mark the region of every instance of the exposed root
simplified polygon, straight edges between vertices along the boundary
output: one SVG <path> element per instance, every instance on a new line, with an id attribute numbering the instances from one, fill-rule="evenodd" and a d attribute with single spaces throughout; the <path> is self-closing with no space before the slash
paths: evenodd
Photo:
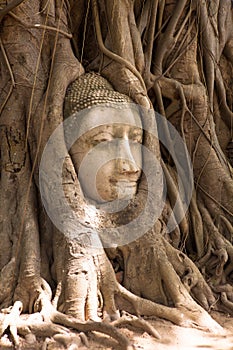
<path id="1" fill-rule="evenodd" d="M 130 343 L 128 339 L 115 328 L 112 325 L 99 322 L 91 322 L 81 323 L 76 320 L 76 319 L 58 312 L 55 312 L 52 316 L 52 321 L 56 323 L 62 324 L 67 327 L 71 327 L 77 330 L 84 332 L 97 331 L 108 335 L 117 341 L 122 348 L 123 349 L 128 349 L 130 345 Z"/>
<path id="2" fill-rule="evenodd" d="M 77 346 L 78 348 L 82 343 L 88 348 L 89 346 L 88 341 L 86 336 L 84 333 L 80 333 L 78 337 L 76 334 L 72 334 L 66 335 L 62 335 L 58 334 L 53 337 L 54 340 L 62 344 L 67 348 L 73 344 Z"/>
<path id="3" fill-rule="evenodd" d="M 88 13 L 85 22 L 85 32 L 89 30 L 89 20 L 93 14 L 91 26 L 95 26 L 99 48 L 107 65 L 102 67 L 91 66 L 91 58 L 99 55 L 83 45 L 81 60 L 108 77 L 116 89 L 125 91 L 146 107 L 150 107 L 146 89 L 154 78 L 154 92 L 160 112 L 178 126 L 192 154 L 197 181 L 197 199 L 194 195 L 191 204 L 191 219 L 199 265 L 209 278 L 208 285 L 199 271 L 187 256 L 156 236 L 158 231 L 154 230 L 150 245 L 140 246 L 139 255 L 146 251 L 151 252 L 148 260 L 142 265 L 143 273 L 148 274 L 152 281 L 150 287 L 140 286 L 140 274 L 134 269 L 138 285 L 133 286 L 140 295 L 158 287 L 153 296 L 138 297 L 116 282 L 114 273 L 101 255 L 93 258 L 85 271 L 83 261 L 77 270 L 77 257 L 73 256 L 64 274 L 67 278 L 60 278 L 64 267 L 56 255 L 56 247 L 50 247 L 51 237 L 55 230 L 48 225 L 45 230 L 38 214 L 37 190 L 34 185 L 38 182 L 38 168 L 41 153 L 52 131 L 62 120 L 63 101 L 68 84 L 85 71 L 71 51 L 68 18 L 75 8 L 75 3 L 70 12 L 68 1 L 42 1 L 40 13 L 35 14 L 36 2 L 29 5 L 25 1 L 18 15 L 12 13 L 2 21 L 3 17 L 23 0 L 12 0 L 0 13 L 2 28 L 0 45 L 6 73 L 3 77 L 2 99 L 3 123 L 21 130 L 26 146 L 27 161 L 24 173 L 13 167 L 9 173 L 8 155 L 22 153 L 5 136 L 1 144 L 1 183 L 5 208 L 13 206 L 12 211 L 2 210 L 3 224 L 2 236 L 7 236 L 7 257 L 3 260 L 0 277 L 0 302 L 10 305 L 13 295 L 17 300 L 12 308 L 0 313 L 0 337 L 8 330 L 16 347 L 19 343 L 19 335 L 23 335 L 31 344 L 37 335 L 46 338 L 42 348 L 46 349 L 51 337 L 68 348 L 72 343 L 78 346 L 81 341 L 88 347 L 86 333 L 95 331 L 106 334 L 118 342 L 121 349 L 132 349 L 130 341 L 115 328 L 129 325 L 144 330 L 159 340 L 158 332 L 139 316 L 156 316 L 185 327 L 194 327 L 218 333 L 223 329 L 193 299 L 197 300 L 207 311 L 216 301 L 210 288 L 219 296 L 223 305 L 233 313 L 233 289 L 231 283 L 233 270 L 232 226 L 230 220 L 232 216 L 232 203 L 228 202 L 230 182 L 226 160 L 214 138 L 215 133 L 212 118 L 214 93 L 219 96 L 219 110 L 225 111 L 225 123 L 232 129 L 233 118 L 225 88 L 224 75 L 220 74 L 218 53 L 215 45 L 219 30 L 220 37 L 224 40 L 225 20 L 216 30 L 214 20 L 209 13 L 203 0 L 198 12 L 194 6 L 197 1 L 190 7 L 186 0 L 174 2 L 173 13 L 169 13 L 165 0 L 151 2 L 151 16 L 142 20 L 146 23 L 140 33 L 132 2 L 92 0 L 94 13 Z M 82 209 L 81 192 L 70 158 L 64 167 L 70 175 L 63 182 L 68 201 Z M 98 309 L 97 288 L 102 292 L 103 310 L 112 322 L 81 321 L 77 318 L 60 313 L 56 308 L 71 314 L 71 309 L 82 314 L 82 319 L 94 319 Z M 178 197 L 180 211 L 183 217 L 175 243 L 178 248 L 190 233 L 190 223 L 185 216 L 181 201 Z M 172 205 L 179 195 L 172 171 L 163 164 L 168 186 L 168 197 Z M 137 316 L 124 315 L 119 319 L 114 297 L 127 301 Z M 46 287 L 43 264 L 48 266 L 48 281 L 58 285 L 53 306 L 51 303 L 52 291 Z M 107 10 L 105 12 L 108 29 L 99 21 L 103 2 Z M 77 287 L 88 280 L 82 300 L 78 300 Z M 15 48 L 13 31 L 6 30 L 13 27 L 18 20 L 18 40 Z M 26 319 L 20 314 L 23 307 L 30 312 L 39 311 Z M 36 15 L 36 25 L 25 25 L 24 15 L 26 19 Z M 129 269 L 129 255 L 126 247 L 123 268 Z M 116 30 L 118 34 L 112 44 L 107 34 Z M 225 50 L 232 62 L 232 43 Z M 203 49 L 204 59 L 198 56 L 197 49 L 198 45 Z M 18 48 L 24 48 L 26 55 L 17 57 Z M 207 206 L 198 205 L 201 193 Z M 148 139 L 149 149 L 157 149 L 154 143 Z M 52 250 L 48 255 L 48 261 L 43 259 L 48 247 Z M 153 302 L 159 293 L 164 302 Z M 208 199 L 219 210 L 215 212 L 208 203 Z M 188 51 L 186 71 L 183 57 Z M 32 37 L 29 47 L 23 38 Z M 16 99 L 23 101 L 13 109 Z M 90 60 L 85 55 L 85 51 L 91 51 Z M 155 279 L 155 272 L 161 281 L 160 286 Z M 78 336 L 68 329 L 74 329 L 80 332 Z M 54 239 L 54 246 L 59 244 L 59 240 Z M 215 175 L 209 180 L 208 172 Z M 16 230 L 20 221 L 18 238 Z M 78 5 L 84 8 L 84 0 Z M 0 252 L 5 253 L 3 244 Z M 79 33 L 73 33 L 79 40 Z M 227 213 L 226 219 L 220 214 Z M 80 22 L 77 30 L 82 30 Z M 36 38 L 38 32 L 43 35 Z M 131 4 L 124 8 L 124 3 Z M 76 23 L 71 23 L 74 30 Z M 26 91 L 26 84 L 31 88 Z M 50 203 L 56 207 L 58 203 Z M 46 242 L 45 235 L 50 238 Z M 71 281 L 74 287 L 71 291 Z"/>
<path id="4" fill-rule="evenodd" d="M 19 319 L 19 316 L 23 308 L 22 304 L 20 301 L 16 301 L 9 313 L 4 318 L 3 316 L 3 320 L 0 324 L 0 337 L 1 337 L 5 330 L 9 327 L 10 332 L 12 336 L 14 345 L 17 346 L 19 345 L 19 340 L 18 338 L 16 324 Z"/>
<path id="5" fill-rule="evenodd" d="M 224 306 L 226 306 L 229 310 L 229 312 L 230 310 L 232 314 L 233 310 L 233 303 L 232 301 L 228 299 L 227 294 L 224 292 L 222 292 L 221 295 L 221 300 Z"/>
<path id="6" fill-rule="evenodd" d="M 9 91 L 3 103 L 1 104 L 0 109 L 0 116 L 2 112 L 12 93 L 15 86 L 15 80 L 14 75 L 11 68 L 6 52 L 3 44 L 1 38 L 0 39 L 0 48 L 2 53 L 7 67 L 11 78 L 11 83 Z"/>
<path id="7" fill-rule="evenodd" d="M 123 286 L 119 285 L 118 287 L 118 291 L 121 296 L 133 305 L 134 309 L 138 315 L 151 316 L 156 316 L 170 321 L 178 325 L 185 327 L 190 327 L 197 328 L 215 333 L 223 332 L 221 326 L 213 320 L 209 314 L 197 304 L 193 303 L 193 305 L 187 306 L 181 304 L 174 308 L 155 303 L 149 300 L 144 299 L 137 296 L 125 289 Z"/>
<path id="8" fill-rule="evenodd" d="M 16 7 L 20 5 L 24 0 L 14 0 L 12 1 L 3 8 L 0 11 L 0 24 L 1 22 L 5 15 L 6 15 L 12 10 Z"/>
<path id="9" fill-rule="evenodd" d="M 118 55 L 112 52 L 106 48 L 103 42 L 100 25 L 100 21 L 99 16 L 97 1 L 96 0 L 92 0 L 93 8 L 94 18 L 96 29 L 96 33 L 99 46 L 102 52 L 108 57 L 123 65 L 127 68 L 137 77 L 141 84 L 145 92 L 147 91 L 144 80 L 139 72 L 131 62 L 130 62 Z"/>
<path id="10" fill-rule="evenodd" d="M 45 302 L 46 297 L 44 300 L 44 306 L 41 311 L 42 317 L 46 312 L 46 316 L 50 315 L 50 321 L 42 322 L 39 317 L 37 321 L 31 317 L 27 320 L 18 317 L 22 307 L 22 302 L 17 302 L 15 303 L 10 313 L 6 315 L 2 314 L 0 323 L 1 335 L 3 334 L 5 330 L 9 327 L 15 345 L 19 344 L 18 334 L 26 336 L 33 334 L 37 336 L 50 337 L 54 337 L 54 339 L 67 343 L 72 341 L 72 337 L 68 329 L 61 326 L 63 326 L 74 329 L 81 332 L 85 332 L 96 331 L 108 335 L 117 341 L 122 349 L 128 350 L 131 349 L 131 345 L 127 337 L 120 333 L 114 326 L 105 323 L 88 321 L 89 322 L 80 322 L 73 317 L 61 313 L 55 310 L 48 300 Z M 87 344 L 87 339 L 83 333 L 81 336 L 83 342 Z M 44 307 L 47 310 L 44 312 Z M 53 324 L 55 323 L 60 325 Z"/>
<path id="11" fill-rule="evenodd" d="M 5 310 L 0 315 L 0 324 L 1 336 L 9 328 L 15 346 L 19 345 L 19 335 L 24 337 L 28 343 L 32 343 L 36 340 L 35 336 L 45 338 L 44 347 L 46 349 L 48 342 L 55 341 L 68 348 L 72 345 L 77 347 L 82 343 L 88 347 L 88 340 L 86 334 L 93 331 L 105 334 L 116 340 L 121 349 L 130 350 L 134 348 L 127 337 L 118 331 L 116 327 L 121 327 L 130 326 L 141 330 L 151 335 L 157 339 L 161 339 L 159 333 L 146 321 L 139 317 L 130 315 L 123 312 L 122 317 L 114 321 L 110 325 L 109 323 L 89 321 L 85 322 L 79 322 L 76 318 L 69 316 L 57 311 L 52 305 L 45 294 L 41 293 L 41 296 L 38 302 L 41 306 L 41 311 L 26 318 L 25 315 L 19 316 L 22 309 L 22 303 L 17 301 L 11 309 Z M 174 308 L 167 307 L 136 296 L 127 290 L 119 284 L 118 287 L 118 293 L 131 303 L 138 314 L 149 316 L 157 316 L 171 321 L 182 326 L 189 327 L 193 327 L 218 333 L 222 331 L 221 327 L 200 307 L 197 304 L 196 308 L 191 308 L 180 305 Z M 74 329 L 81 333 L 78 335 L 69 330 Z"/>
<path id="12" fill-rule="evenodd" d="M 9 314 L 1 314 L 1 335 L 8 327 L 11 333 L 15 344 L 19 344 L 18 334 L 33 340 L 33 335 L 53 338 L 67 347 L 73 340 L 76 345 L 79 341 L 79 338 L 68 330 L 73 329 L 83 333 L 81 336 L 82 342 L 87 345 L 88 342 L 85 333 L 96 331 L 107 335 L 116 340 L 122 349 L 132 349 L 131 345 L 127 337 L 118 331 L 115 327 L 130 326 L 135 327 L 144 331 L 158 339 L 160 339 L 158 332 L 146 321 L 138 317 L 123 313 L 121 318 L 112 322 L 111 324 L 107 323 L 90 321 L 82 322 L 71 316 L 66 315 L 58 311 L 54 308 L 49 300 L 47 295 L 41 292 L 40 297 L 37 302 L 37 307 L 41 309 L 39 313 L 30 316 L 26 321 L 23 316 L 19 317 L 22 307 L 22 302 L 16 302 Z M 218 333 L 223 329 L 210 317 L 208 313 L 195 303 L 184 305 L 182 303 L 173 308 L 169 307 L 138 297 L 124 288 L 116 282 L 116 293 L 132 304 L 137 315 L 152 316 L 160 317 L 171 321 L 176 324 L 186 327 L 193 327 Z"/>
<path id="13" fill-rule="evenodd" d="M 141 329 L 151 335 L 157 339 L 161 339 L 161 337 L 157 331 L 147 322 L 144 319 L 136 317 L 132 315 L 128 315 L 125 313 L 123 313 L 123 316 L 117 320 L 113 322 L 112 323 L 113 326 L 119 327 L 130 326 Z"/>

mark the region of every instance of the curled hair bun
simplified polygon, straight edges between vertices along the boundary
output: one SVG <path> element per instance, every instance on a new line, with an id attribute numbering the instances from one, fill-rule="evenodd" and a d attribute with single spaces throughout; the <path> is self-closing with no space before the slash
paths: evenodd
<path id="1" fill-rule="evenodd" d="M 120 93 L 114 90 L 112 86 L 105 78 L 98 74 L 94 72 L 89 72 L 91 73 L 86 73 L 77 78 L 75 81 L 70 84 L 67 90 L 64 103 L 64 117 L 66 118 L 78 111 L 98 105 L 103 104 L 108 105 L 116 105 L 116 107 L 126 104 L 132 103 L 132 100 L 126 95 Z"/>

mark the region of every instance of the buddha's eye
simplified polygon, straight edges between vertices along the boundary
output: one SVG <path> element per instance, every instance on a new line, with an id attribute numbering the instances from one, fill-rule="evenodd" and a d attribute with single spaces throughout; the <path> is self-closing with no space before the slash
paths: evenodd
<path id="1" fill-rule="evenodd" d="M 142 136 L 140 135 L 139 134 L 136 138 L 135 137 L 133 141 L 138 143 L 142 143 Z"/>
<path id="2" fill-rule="evenodd" d="M 133 134 L 131 138 L 131 141 L 135 143 L 142 143 L 142 134 L 140 133 L 141 134 L 137 133 L 139 134 Z"/>
<path id="3" fill-rule="evenodd" d="M 136 143 L 142 143 L 143 132 L 141 132 L 143 131 L 139 128 L 132 130 L 130 133 L 129 137 L 131 141 L 131 142 Z"/>
<path id="4" fill-rule="evenodd" d="M 95 135 L 97 136 L 93 138 L 91 143 L 93 144 L 91 145 L 95 145 L 94 146 L 101 143 L 108 142 L 112 141 L 113 138 L 111 134 L 98 134 L 100 135 Z"/>

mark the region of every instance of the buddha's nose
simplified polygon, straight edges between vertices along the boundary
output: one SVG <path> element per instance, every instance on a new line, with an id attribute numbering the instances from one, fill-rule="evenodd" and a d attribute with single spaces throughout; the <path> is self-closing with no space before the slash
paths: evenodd
<path id="1" fill-rule="evenodd" d="M 117 169 L 119 173 L 137 174 L 140 173 L 140 168 L 135 159 L 133 155 L 130 147 L 130 143 L 128 139 L 122 139 L 118 141 L 118 147 L 117 165 Z"/>

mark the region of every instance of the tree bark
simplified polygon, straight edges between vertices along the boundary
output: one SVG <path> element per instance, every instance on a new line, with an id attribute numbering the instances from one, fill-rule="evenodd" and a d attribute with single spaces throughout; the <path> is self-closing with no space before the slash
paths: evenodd
<path id="1" fill-rule="evenodd" d="M 232 6 L 230 0 L 224 2 L 203 0 L 155 1 L 128 0 L 56 1 L 33 0 L 20 2 L 14 1 L 0 9 L 1 32 L 0 37 L 0 135 L 0 197 L 0 308 L 7 308 L 18 300 L 23 304 L 15 304 L 14 309 L 20 321 L 20 310 L 31 313 L 39 311 L 49 325 L 53 322 L 85 332 L 97 330 L 110 335 L 126 349 L 131 345 L 113 326 L 95 322 L 103 319 L 113 323 L 120 316 L 119 310 L 126 310 L 137 315 L 155 315 L 184 326 L 196 326 L 215 331 L 220 329 L 205 310 L 224 308 L 233 313 L 232 286 L 233 257 L 232 240 L 233 185 L 232 178 L 232 48 Z M 187 148 L 193 165 L 194 189 L 189 208 L 187 212 L 180 196 L 178 184 L 179 158 L 177 164 L 161 142 L 145 131 L 144 145 L 156 156 L 162 167 L 167 185 L 167 196 L 164 209 L 152 228 L 143 236 L 128 244 L 113 248 L 91 249 L 80 236 L 91 241 L 104 227 L 107 231 L 112 220 L 117 228 L 132 221 L 143 209 L 148 190 L 146 179 L 142 177 L 137 196 L 126 211 L 107 217 L 97 210 L 99 225 L 92 221 L 72 160 L 67 151 L 63 132 L 56 146 L 54 156 L 44 169 L 43 188 L 51 199 L 47 204 L 51 212 L 56 211 L 65 224 L 68 236 L 58 230 L 47 215 L 40 196 L 39 167 L 43 151 L 52 133 L 63 120 L 63 104 L 67 88 L 77 77 L 91 70 L 98 72 L 110 82 L 114 89 L 131 97 L 133 101 L 148 110 L 153 108 L 178 130 Z M 54 177 L 59 176 L 56 172 L 56 160 L 66 153 L 62 171 L 62 184 L 66 200 L 80 220 L 79 226 L 68 220 L 59 200 L 55 202 L 53 194 L 55 190 L 53 179 L 47 178 L 45 172 L 54 169 Z M 154 207 L 158 204 L 157 195 L 148 199 L 151 211 L 140 223 L 143 231 Z M 144 116 L 144 123 L 149 130 L 159 128 L 154 117 Z M 170 149 L 176 148 L 176 142 L 165 125 L 166 142 Z M 159 193 L 161 184 L 147 163 L 147 167 Z M 169 233 L 166 228 L 170 216 L 177 226 Z M 174 215 L 173 210 L 176 200 L 179 204 L 179 213 Z M 18 331 L 29 325 L 18 323 Z M 0 336 L 6 330 L 0 327 Z M 47 328 L 53 334 L 55 328 Z"/>

